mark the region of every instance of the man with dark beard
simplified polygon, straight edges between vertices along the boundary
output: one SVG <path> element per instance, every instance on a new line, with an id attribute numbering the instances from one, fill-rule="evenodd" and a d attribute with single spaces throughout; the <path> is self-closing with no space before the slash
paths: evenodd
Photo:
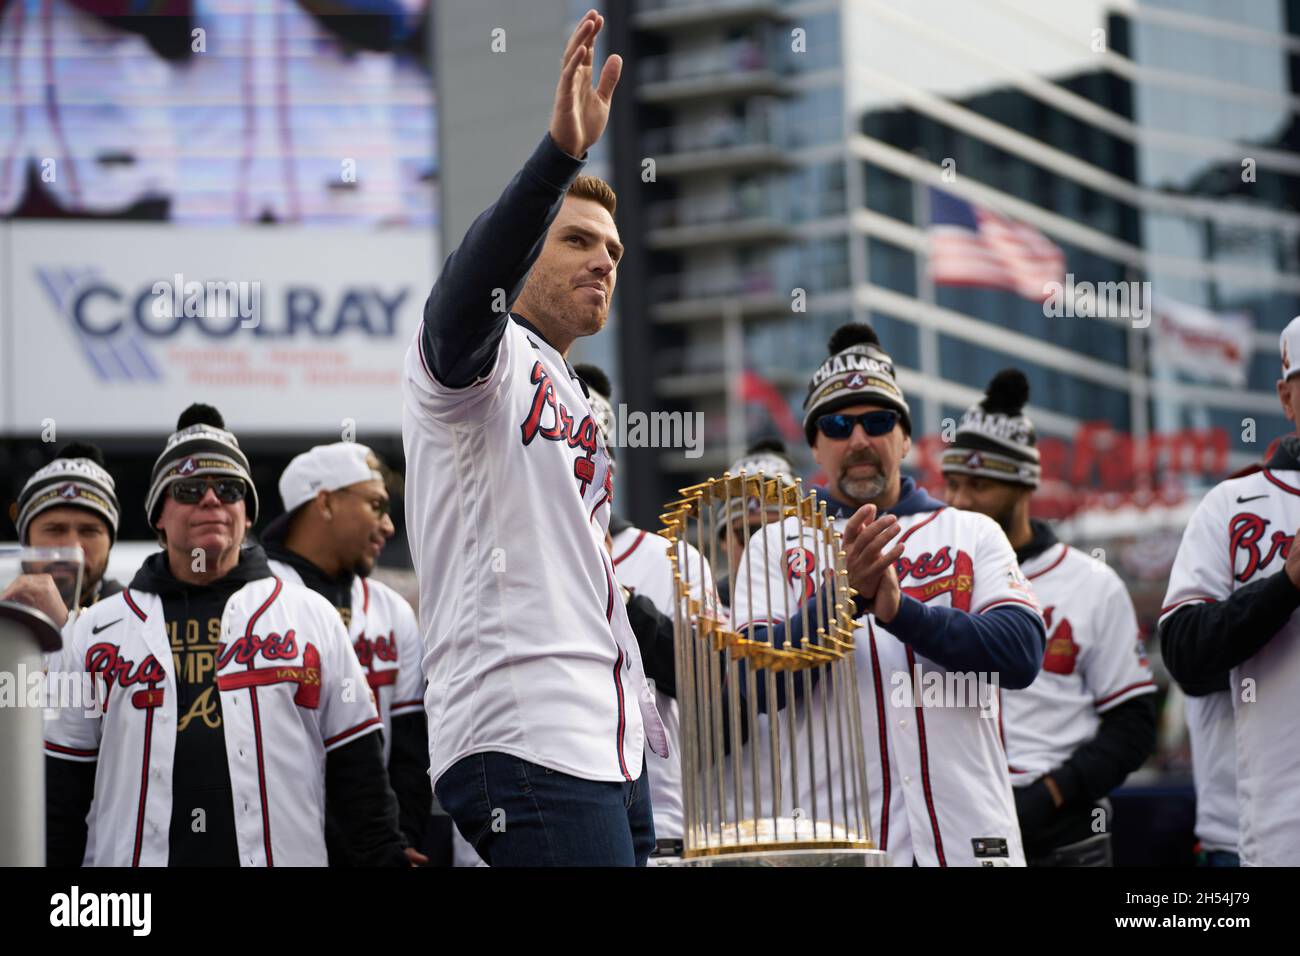
<path id="1" fill-rule="evenodd" d="M 1118 575 L 1104 564 L 1058 540 L 1048 523 L 1030 518 L 1030 500 L 1041 475 L 1034 427 L 1023 411 L 1030 389 L 1023 372 L 1008 368 L 994 376 L 982 401 L 965 412 L 954 440 L 941 459 L 951 506 L 992 516 L 1004 530 L 1042 608 L 1049 635 L 1042 670 L 1032 685 L 1003 695 L 1005 743 L 1028 865 L 1057 866 L 1103 866 L 1111 864 L 1109 804 L 1104 797 L 1145 761 L 1155 747 L 1155 686 L 1142 644 L 1133 603 Z"/>
<path id="2" fill-rule="evenodd" d="M 812 377 L 804 406 L 804 431 L 829 485 L 817 491 L 842 538 L 849 585 L 856 591 L 854 651 L 865 737 L 876 772 L 867 775 L 873 838 L 896 865 L 979 866 L 1023 865 L 1024 859 L 998 723 L 1000 687 L 1027 687 L 1038 674 L 1043 650 L 1043 622 L 1002 530 L 987 517 L 944 507 L 900 471 L 911 444 L 911 410 L 896 381 L 893 362 L 870 326 L 850 323 L 837 329 L 828 342 L 828 356 Z M 832 593 L 815 533 L 794 516 L 753 533 L 738 567 L 732 602 L 732 629 L 753 639 L 797 647 L 815 638 L 810 621 L 826 621 Z M 824 682 L 813 687 L 810 699 L 784 701 L 778 685 L 775 706 L 756 688 L 760 712 L 795 705 L 797 722 L 811 721 L 814 739 L 822 736 L 823 702 L 836 692 Z M 819 789 L 790 795 L 793 808 L 832 805 L 823 782 L 835 779 L 833 747 Z"/>
<path id="3" fill-rule="evenodd" d="M 96 445 L 74 441 L 59 451 L 54 461 L 35 472 L 25 484 L 18 500 L 15 520 L 20 543 L 34 547 L 62 548 L 80 545 L 84 555 L 80 601 L 83 608 L 122 590 L 121 583 L 104 577 L 119 524 L 119 506 L 113 477 L 106 469 L 102 453 Z M 66 604 L 71 600 L 71 587 L 55 569 L 46 569 L 52 571 Z"/>

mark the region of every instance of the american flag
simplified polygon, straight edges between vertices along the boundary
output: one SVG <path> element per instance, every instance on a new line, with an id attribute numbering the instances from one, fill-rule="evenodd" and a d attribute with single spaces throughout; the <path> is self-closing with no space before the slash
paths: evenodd
<path id="1" fill-rule="evenodd" d="M 936 284 L 975 286 L 1005 289 L 1037 302 L 1048 298 L 1047 283 L 1065 283 L 1065 256 L 1060 248 L 1035 229 L 964 201 L 938 189 L 930 188 L 929 265 L 931 280 Z"/>

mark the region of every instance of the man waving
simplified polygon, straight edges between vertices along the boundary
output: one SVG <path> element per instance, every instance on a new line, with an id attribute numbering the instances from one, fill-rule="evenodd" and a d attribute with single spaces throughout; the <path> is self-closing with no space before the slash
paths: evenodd
<path id="1" fill-rule="evenodd" d="M 405 363 L 403 434 L 408 467 L 407 518 L 413 558 L 420 581 L 420 622 L 425 648 L 431 768 L 438 799 L 475 850 L 491 865 L 643 865 L 655 842 L 642 748 L 667 753 L 666 740 L 604 543 L 613 493 L 611 462 L 583 386 L 565 357 L 574 341 L 604 327 L 622 248 L 613 219 L 616 199 L 607 184 L 578 172 L 605 126 L 622 59 L 611 55 L 592 86 L 594 44 L 604 19 L 591 10 L 568 41 L 548 133 L 494 204 L 479 216 L 444 265 Z"/>

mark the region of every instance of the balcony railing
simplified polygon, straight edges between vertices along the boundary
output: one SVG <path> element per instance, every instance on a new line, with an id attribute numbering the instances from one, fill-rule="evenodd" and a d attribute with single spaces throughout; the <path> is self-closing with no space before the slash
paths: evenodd
<path id="1" fill-rule="evenodd" d="M 788 298 L 794 288 L 799 287 L 814 295 L 846 289 L 852 284 L 848 263 L 832 262 L 802 269 L 768 264 L 757 265 L 746 269 L 692 270 L 654 276 L 647 285 L 652 306 L 693 300 L 734 297 L 774 296 Z"/>
<path id="2" fill-rule="evenodd" d="M 770 265 L 765 264 L 742 270 L 700 270 L 654 276 L 649 283 L 650 298 L 653 303 L 659 303 L 692 299 L 747 295 L 759 295 L 775 293 L 779 288 L 777 270 Z"/>
<path id="3" fill-rule="evenodd" d="M 722 12 L 732 8 L 747 8 L 759 6 L 774 7 L 788 5 L 793 0 L 767 0 L 763 3 L 756 0 L 637 0 L 635 9 L 637 13 L 657 12 L 663 10 L 679 10 L 708 9 L 713 12 Z"/>
<path id="4" fill-rule="evenodd" d="M 699 79 L 703 78 L 770 71 L 785 74 L 789 69 L 779 58 L 768 53 L 756 39 L 744 38 L 725 43 L 721 46 L 702 51 L 666 54 L 646 58 L 640 62 L 640 82 L 646 84 Z"/>
<path id="5" fill-rule="evenodd" d="M 780 123 L 765 110 L 745 119 L 723 117 L 649 130 L 642 135 L 643 151 L 648 155 L 713 150 L 753 146 L 771 146 L 783 148 L 785 137 L 779 130 Z"/>
<path id="6" fill-rule="evenodd" d="M 775 190 L 759 186 L 751 190 L 745 189 L 703 197 L 672 200 L 655 203 L 647 208 L 647 218 L 650 229 L 660 229 L 718 225 L 760 219 L 772 219 L 784 222 L 791 218 L 790 209 L 784 208 L 790 204 L 780 202 Z"/>

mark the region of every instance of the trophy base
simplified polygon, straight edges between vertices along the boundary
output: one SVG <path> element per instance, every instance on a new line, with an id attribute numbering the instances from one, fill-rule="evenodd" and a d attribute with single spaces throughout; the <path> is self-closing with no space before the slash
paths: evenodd
<path id="1" fill-rule="evenodd" d="M 660 865 L 699 867 L 885 867 L 890 865 L 888 854 L 884 851 L 872 849 L 761 849 L 675 859 L 669 864 L 668 860 L 661 861 Z"/>

